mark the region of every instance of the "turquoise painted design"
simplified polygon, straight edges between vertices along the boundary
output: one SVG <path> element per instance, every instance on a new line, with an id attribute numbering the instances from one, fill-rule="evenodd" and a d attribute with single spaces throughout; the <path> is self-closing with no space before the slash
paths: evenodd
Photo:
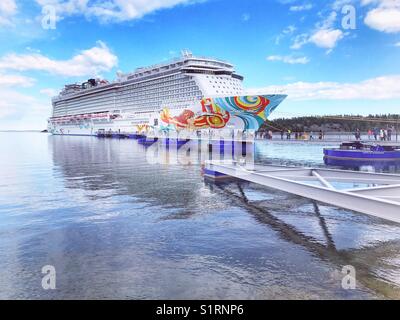
<path id="1" fill-rule="evenodd" d="M 258 130 L 276 108 L 288 95 L 255 95 L 253 96 L 242 96 L 219 98 L 213 99 L 215 105 L 228 112 L 234 117 L 238 117 L 243 121 L 245 129 L 250 130 Z"/>

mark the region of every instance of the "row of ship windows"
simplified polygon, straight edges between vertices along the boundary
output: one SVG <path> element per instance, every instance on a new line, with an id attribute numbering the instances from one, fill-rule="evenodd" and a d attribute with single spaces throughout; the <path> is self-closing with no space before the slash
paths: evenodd
<path id="1" fill-rule="evenodd" d="M 234 86 L 241 86 L 241 82 L 239 81 L 234 81 L 226 79 L 222 79 L 224 80 L 209 80 L 209 83 L 222 84 Z"/>
<path id="2" fill-rule="evenodd" d="M 131 97 L 136 98 L 134 97 L 151 96 L 156 96 L 160 97 L 171 94 L 176 93 L 174 94 L 191 92 L 199 90 L 200 89 L 196 86 L 192 86 L 194 87 L 189 87 L 181 89 L 176 88 L 173 90 L 167 90 L 159 92 L 159 91 L 153 92 L 155 91 L 143 91 L 139 93 L 127 93 L 118 95 L 116 98 L 120 98 Z"/>
<path id="3" fill-rule="evenodd" d="M 115 106 L 116 107 L 120 109 L 125 112 L 131 111 L 132 112 L 137 112 L 146 113 L 150 112 L 157 111 L 159 110 L 161 106 L 157 104 L 157 105 L 136 106 L 128 104 L 127 104 Z M 61 116 L 77 114 L 81 113 L 77 113 L 70 110 L 59 110 L 61 111 L 54 112 L 53 115 L 54 117 Z M 84 114 L 85 113 L 95 112 L 100 111 L 110 111 L 115 107 L 113 106 L 111 107 L 104 106 L 100 109 L 94 110 L 93 111 L 85 110 Z M 168 104 L 164 104 L 164 106 L 168 106 Z M 196 98 L 201 99 L 201 96 Z M 173 103 L 170 105 L 173 106 Z"/>
<path id="4" fill-rule="evenodd" d="M 237 85 L 235 84 L 229 84 L 225 82 L 216 82 L 214 83 L 210 81 L 209 83 L 214 86 L 226 86 L 226 88 L 241 88 L 242 86 L 238 84 Z"/>
<path id="5" fill-rule="evenodd" d="M 207 78 L 211 81 L 222 81 L 222 80 L 224 81 L 229 80 L 229 82 L 233 83 L 237 83 L 242 82 L 237 79 L 233 79 L 235 78 L 225 76 L 225 77 L 209 76 L 205 77 Z"/>
<path id="6" fill-rule="evenodd" d="M 134 84 L 132 85 L 131 86 L 135 88 L 140 88 L 146 86 L 147 86 L 150 84 L 161 83 L 166 81 L 182 79 L 183 78 L 187 78 L 187 77 L 181 74 L 176 74 L 176 75 L 165 77 L 158 79 L 148 81 Z"/>
<path id="7" fill-rule="evenodd" d="M 140 98 L 130 99 L 125 99 L 117 100 L 107 103 L 102 100 L 101 104 L 97 103 L 82 102 L 78 103 L 68 104 L 60 106 L 56 106 L 53 111 L 67 111 L 65 110 L 76 111 L 82 113 L 85 111 L 92 112 L 96 109 L 101 105 L 101 107 L 109 107 L 111 108 L 115 105 L 129 105 L 150 104 L 154 102 L 158 105 L 163 101 L 171 100 L 171 101 L 180 99 L 187 100 L 191 98 L 197 97 L 201 100 L 202 95 L 201 91 L 197 90 L 183 95 L 183 94 L 178 97 L 174 94 L 166 95 L 162 100 L 156 98 L 152 96 Z"/>
<path id="8" fill-rule="evenodd" d="M 226 83 L 222 82 L 218 83 L 213 84 L 215 83 L 210 82 L 210 86 L 211 85 L 215 88 L 216 86 L 221 87 L 222 85 L 225 89 L 225 86 L 228 90 L 229 88 L 236 89 L 241 88 L 241 86 L 237 85 L 230 85 Z"/>
<path id="9" fill-rule="evenodd" d="M 54 110 L 53 115 L 54 116 L 58 116 L 67 114 L 70 115 L 75 115 L 91 113 L 104 111 L 107 110 L 111 110 L 115 108 L 115 106 L 113 105 L 101 105 L 103 106 L 98 106 L 95 108 L 86 108 L 82 110 L 76 110 L 72 108 L 66 108 Z"/>
<path id="10" fill-rule="evenodd" d="M 160 76 L 172 74 L 177 72 L 179 70 L 175 70 L 159 72 L 156 74 L 152 73 L 152 70 L 148 70 L 148 71 L 143 72 L 128 76 L 127 80 L 132 80 L 136 78 L 138 78 L 139 81 L 144 79 L 151 78 L 151 76 Z M 179 76 L 179 74 L 178 74 L 174 76 Z"/>
<path id="11" fill-rule="evenodd" d="M 241 82 L 237 79 L 233 79 L 235 78 L 224 76 L 226 77 L 220 76 L 207 76 L 205 77 L 211 80 L 225 80 L 229 79 L 230 81 L 239 82 Z"/>
<path id="12" fill-rule="evenodd" d="M 102 104 L 100 105 L 109 104 L 113 104 L 115 100 L 116 99 L 108 99 L 110 100 L 92 101 L 84 101 L 86 100 L 76 101 L 72 102 L 63 104 L 58 104 L 54 107 L 56 108 L 63 107 L 76 107 L 78 108 L 89 107 L 93 105 L 97 105 Z"/>
<path id="13" fill-rule="evenodd" d="M 243 90 L 240 88 L 235 88 L 237 87 L 233 88 L 226 87 L 222 86 L 224 87 L 218 86 L 219 87 L 213 86 L 214 90 L 219 91 L 223 93 L 225 92 L 227 93 L 236 92 L 240 92 Z"/>
<path id="14" fill-rule="evenodd" d="M 210 84 L 214 84 L 216 85 L 220 84 L 221 85 L 225 85 L 231 87 L 238 87 L 242 85 L 231 83 L 230 83 L 223 81 L 221 81 L 217 82 L 219 81 L 212 82 L 214 81 L 209 81 Z"/>
<path id="15" fill-rule="evenodd" d="M 131 98 L 135 99 L 139 99 L 143 97 L 148 98 L 155 96 L 159 98 L 168 96 L 172 94 L 181 94 L 185 96 L 193 96 L 195 91 L 197 94 L 199 88 L 196 86 L 190 88 L 171 90 L 167 91 L 158 93 L 154 93 L 148 90 L 137 93 L 131 93 L 119 94 L 117 97 L 115 95 L 111 95 L 107 97 L 89 97 L 81 98 L 75 101 L 63 102 L 56 103 L 57 107 L 68 104 L 70 107 L 75 105 L 80 107 L 88 105 L 95 103 L 102 103 L 113 102 L 115 98 L 117 98 L 117 101 L 123 99 Z"/>
<path id="16" fill-rule="evenodd" d="M 202 95 L 200 91 L 196 91 L 189 94 L 182 95 L 181 94 L 179 98 L 174 95 L 168 95 L 161 99 L 154 97 L 145 97 L 138 99 L 139 98 L 132 99 L 134 98 L 120 99 L 114 100 L 107 103 L 103 101 L 100 105 L 100 103 L 87 103 L 71 104 L 60 106 L 56 106 L 55 109 L 56 110 L 64 109 L 85 110 L 93 108 L 97 108 L 99 105 L 104 106 L 113 106 L 114 104 L 118 104 L 128 102 L 126 103 L 141 104 L 146 103 L 159 102 L 170 99 L 189 98 Z M 186 100 L 188 99 L 183 99 Z"/>
<path id="17" fill-rule="evenodd" d="M 55 104 L 56 106 L 66 104 L 70 104 L 87 102 L 92 101 L 94 102 L 99 101 L 111 101 L 114 99 L 115 95 L 116 94 L 112 93 L 106 96 L 86 96 L 80 97 L 65 101 L 56 102 Z"/>
<path id="18" fill-rule="evenodd" d="M 132 89 L 137 88 L 144 88 L 144 87 L 148 88 L 148 90 L 152 89 L 159 88 L 155 83 L 158 83 L 165 82 L 165 85 L 162 87 L 172 86 L 170 87 L 178 86 L 180 87 L 186 85 L 196 85 L 194 81 L 188 82 L 187 81 L 187 77 L 179 75 L 178 75 L 177 79 L 181 78 L 181 80 L 164 81 L 166 80 L 162 78 L 162 81 L 154 81 L 141 84 L 139 84 L 131 85 L 119 92 L 125 92 L 132 91 Z M 97 99 L 101 98 L 102 99 L 106 98 L 108 96 L 113 96 L 115 95 L 115 91 L 110 91 L 112 92 L 98 93 L 96 94 L 95 98 L 90 97 L 90 96 L 84 98 L 89 99 Z M 173 76 L 169 78 L 173 79 Z"/>
<path id="19" fill-rule="evenodd" d="M 226 91 L 222 91 L 216 90 L 216 93 L 219 94 L 230 94 L 235 95 L 240 94 L 240 92 L 228 91 L 230 92 Z"/>
<path id="20" fill-rule="evenodd" d="M 102 103 L 112 101 L 116 98 L 117 100 L 126 99 L 129 97 L 133 98 L 150 97 L 155 96 L 160 97 L 164 97 L 173 94 L 186 93 L 186 95 L 191 95 L 190 92 L 198 91 L 200 89 L 196 86 L 188 88 L 180 89 L 164 91 L 165 92 L 159 92 L 155 93 L 150 91 L 142 91 L 139 93 L 127 93 L 115 95 L 111 95 L 108 97 L 85 97 L 83 100 L 82 98 L 78 100 L 73 101 L 69 101 L 68 104 L 71 105 L 81 105 L 79 106 L 86 105 L 92 103 Z M 67 103 L 67 102 L 56 103 L 57 106 L 63 105 Z"/>
<path id="21" fill-rule="evenodd" d="M 200 91 L 199 90 L 198 94 L 190 97 L 184 98 L 183 97 L 179 98 L 172 96 L 166 99 L 156 101 L 156 102 L 145 100 L 142 102 L 137 102 L 139 101 L 132 102 L 126 101 L 117 103 L 118 107 L 120 105 L 142 105 L 146 106 L 143 108 L 145 108 L 149 105 L 155 105 L 159 106 L 163 104 L 187 103 L 191 103 L 194 101 L 202 99 L 202 96 Z"/>
<path id="22" fill-rule="evenodd" d="M 116 95 L 116 98 L 133 97 L 140 97 L 146 95 L 154 95 L 161 96 L 173 93 L 187 92 L 194 91 L 198 90 L 198 86 L 193 86 L 191 87 L 181 88 L 177 88 L 160 91 L 153 90 L 149 90 L 138 92 L 128 92 L 121 94 Z"/>
<path id="23" fill-rule="evenodd" d="M 152 101 L 157 100 L 155 101 L 160 101 L 171 98 L 188 97 L 192 97 L 197 96 L 203 94 L 198 90 L 190 92 L 186 93 L 182 93 L 177 96 L 176 93 L 168 94 L 164 95 L 161 97 L 157 97 L 153 95 L 146 95 L 142 97 L 136 97 L 138 96 L 122 99 L 117 99 L 116 102 L 131 101 L 140 103 L 141 102 Z"/>
<path id="24" fill-rule="evenodd" d="M 80 114 L 87 113 L 102 111 L 110 111 L 116 108 L 117 108 L 121 109 L 125 111 L 125 110 L 129 109 L 133 111 L 142 111 L 157 110 L 161 107 L 157 104 L 146 104 L 146 106 L 140 105 L 141 106 L 137 106 L 130 104 L 120 104 L 120 105 L 113 106 L 115 105 L 110 106 L 104 105 L 106 106 L 101 106 L 101 108 L 93 109 L 95 110 L 86 109 L 79 112 L 69 109 L 58 110 L 53 112 L 53 117 L 68 115 L 76 115 Z"/>
<path id="25" fill-rule="evenodd" d="M 193 81 L 189 81 L 183 80 L 185 81 L 168 81 L 163 83 L 165 84 L 161 85 L 148 85 L 145 87 L 145 90 L 151 90 L 156 89 L 169 88 L 174 87 L 172 88 L 178 87 L 193 86 L 197 84 Z M 137 89 L 130 86 L 128 87 L 123 89 L 118 92 L 130 92 L 135 89 Z"/>

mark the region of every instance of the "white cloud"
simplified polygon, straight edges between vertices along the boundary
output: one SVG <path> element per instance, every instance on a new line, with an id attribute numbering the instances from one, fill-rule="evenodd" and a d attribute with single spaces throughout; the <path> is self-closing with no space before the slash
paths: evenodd
<path id="1" fill-rule="evenodd" d="M 17 10 L 17 6 L 15 0 L 2 0 L 0 3 L 0 13 L 4 14 L 11 15 L 15 14 Z"/>
<path id="2" fill-rule="evenodd" d="M 304 34 L 297 35 L 294 39 L 293 43 L 290 48 L 295 50 L 299 49 L 303 46 L 309 42 L 309 35 L 304 33 Z"/>
<path id="3" fill-rule="evenodd" d="M 380 31 L 388 33 L 395 33 L 400 32 L 400 1 L 394 1 L 391 3 L 383 1 L 378 8 L 373 9 L 368 12 L 364 20 L 365 24 L 371 28 Z"/>
<path id="4" fill-rule="evenodd" d="M 316 24 L 317 29 L 328 29 L 333 28 L 334 25 L 337 19 L 337 15 L 339 15 L 334 11 L 332 11 L 326 18 Z"/>
<path id="5" fill-rule="evenodd" d="M 57 15 L 60 17 L 75 15 L 82 15 L 88 18 L 94 17 L 104 22 L 115 21 L 119 22 L 137 19 L 155 11 L 163 9 L 171 8 L 177 5 L 184 4 L 191 4 L 205 0 L 114 0 L 102 1 L 76 0 L 35 0 L 40 6 L 51 5 L 56 6 Z"/>
<path id="6" fill-rule="evenodd" d="M 338 41 L 344 37 L 344 35 L 342 31 L 338 29 L 322 29 L 317 31 L 309 38 L 309 42 L 313 43 L 317 46 L 323 48 L 329 49 L 333 49 L 336 45 Z"/>
<path id="7" fill-rule="evenodd" d="M 0 3 L 0 27 L 3 26 L 8 26 L 12 24 L 11 19 L 17 12 L 17 6 L 15 0 L 1 0 Z"/>
<path id="8" fill-rule="evenodd" d="M 365 80 L 360 82 L 354 83 L 322 82 L 297 82 L 280 86 L 271 86 L 260 89 L 251 89 L 249 93 L 261 92 L 283 92 L 289 95 L 289 99 L 297 101 L 301 100 L 305 101 L 314 100 L 353 100 L 357 99 L 364 100 L 374 100 L 378 101 L 384 99 L 400 99 L 400 87 L 398 84 L 400 81 L 400 75 L 389 75 Z"/>
<path id="9" fill-rule="evenodd" d="M 32 70 L 43 71 L 58 75 L 74 77 L 83 76 L 95 76 L 102 72 L 109 71 L 117 65 L 118 59 L 104 43 L 100 41 L 98 41 L 96 46 L 90 49 L 84 50 L 70 59 L 68 60 L 53 60 L 39 53 L 21 54 L 9 54 L 1 58 L 0 59 L 0 70 L 12 70 L 25 71 Z"/>
<path id="10" fill-rule="evenodd" d="M 324 49 L 332 50 L 337 44 L 344 36 L 344 33 L 339 29 L 317 29 L 311 36 L 307 34 L 303 34 L 297 35 L 294 39 L 293 43 L 290 48 L 296 50 L 301 48 L 308 43 L 312 43 L 321 48 L 326 48 Z"/>
<path id="11" fill-rule="evenodd" d="M 0 130 L 37 129 L 45 129 L 46 121 L 50 114 L 51 105 L 48 101 L 48 99 L 42 101 L 32 96 L 26 95 L 16 91 L 3 88 L 0 88 L 0 95 L 3 99 L 0 99 Z"/>
<path id="12" fill-rule="evenodd" d="M 296 26 L 292 25 L 290 25 L 287 27 L 276 37 L 275 42 L 278 46 L 280 42 L 280 41 L 287 36 L 292 34 L 297 30 Z"/>
<path id="13" fill-rule="evenodd" d="M 0 87 L 13 86 L 28 87 L 32 86 L 35 82 L 35 79 L 28 77 L 27 77 L 20 75 L 8 74 L 4 74 L 0 73 Z"/>
<path id="14" fill-rule="evenodd" d="M 370 4 L 376 5 L 380 5 L 386 7 L 392 7 L 400 5 L 398 0 L 361 0 L 361 5 L 363 6 L 372 5 Z"/>
<path id="15" fill-rule="evenodd" d="M 394 45 L 397 47 L 400 47 L 400 42 L 398 42 Z"/>
<path id="16" fill-rule="evenodd" d="M 281 32 L 284 34 L 291 34 L 295 31 L 296 31 L 297 28 L 293 25 L 290 25 Z"/>
<path id="17" fill-rule="evenodd" d="M 287 56 L 271 55 L 273 56 L 268 56 L 267 59 L 269 61 L 278 61 L 289 64 L 307 64 L 310 60 L 306 57 L 299 57 Z"/>
<path id="18" fill-rule="evenodd" d="M 329 53 L 344 36 L 343 30 L 333 28 L 337 18 L 337 12 L 331 12 L 324 20 L 316 24 L 315 30 L 310 34 L 305 33 L 298 35 L 294 38 L 293 43 L 290 49 L 299 49 L 303 46 L 308 43 L 312 43 L 321 48 L 329 49 L 328 50 Z"/>
<path id="19" fill-rule="evenodd" d="M 342 9 L 345 5 L 351 4 L 355 2 L 355 0 L 335 0 L 332 5 L 332 9 L 336 11 L 338 11 Z M 365 0 L 360 0 L 363 1 Z"/>
<path id="20" fill-rule="evenodd" d="M 380 0 L 361 0 L 361 5 L 363 6 L 368 5 L 372 3 L 376 3 Z"/>
<path id="21" fill-rule="evenodd" d="M 290 11 L 294 11 L 296 12 L 310 10 L 313 8 L 313 5 L 310 3 L 302 5 L 294 5 L 290 7 Z"/>
<path id="22" fill-rule="evenodd" d="M 49 97 L 53 97 L 57 95 L 58 93 L 59 92 L 55 89 L 51 88 L 44 88 L 39 91 L 40 93 Z"/>

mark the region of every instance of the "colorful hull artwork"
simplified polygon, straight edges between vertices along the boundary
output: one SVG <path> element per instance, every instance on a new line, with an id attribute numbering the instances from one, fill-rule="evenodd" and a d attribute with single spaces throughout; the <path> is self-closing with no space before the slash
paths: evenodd
<path id="1" fill-rule="evenodd" d="M 245 130 L 258 130 L 263 123 L 267 120 L 270 115 L 287 96 L 285 95 L 253 95 L 251 96 L 241 96 L 218 98 L 205 98 L 201 100 L 192 107 L 184 110 L 172 110 L 168 108 L 163 109 L 160 116 L 161 124 L 161 129 L 168 130 L 190 130 L 213 129 L 220 129 L 231 128 Z"/>

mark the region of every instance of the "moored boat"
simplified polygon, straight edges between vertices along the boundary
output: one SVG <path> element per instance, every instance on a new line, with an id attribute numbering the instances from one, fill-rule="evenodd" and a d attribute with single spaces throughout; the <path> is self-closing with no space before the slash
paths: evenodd
<path id="1" fill-rule="evenodd" d="M 375 164 L 380 162 L 391 163 L 396 163 L 400 162 L 400 146 L 384 144 L 373 144 L 360 141 L 353 142 L 346 142 L 341 144 L 339 148 L 324 148 L 324 162 L 328 165 L 344 165 L 353 163 L 362 164 Z"/>

